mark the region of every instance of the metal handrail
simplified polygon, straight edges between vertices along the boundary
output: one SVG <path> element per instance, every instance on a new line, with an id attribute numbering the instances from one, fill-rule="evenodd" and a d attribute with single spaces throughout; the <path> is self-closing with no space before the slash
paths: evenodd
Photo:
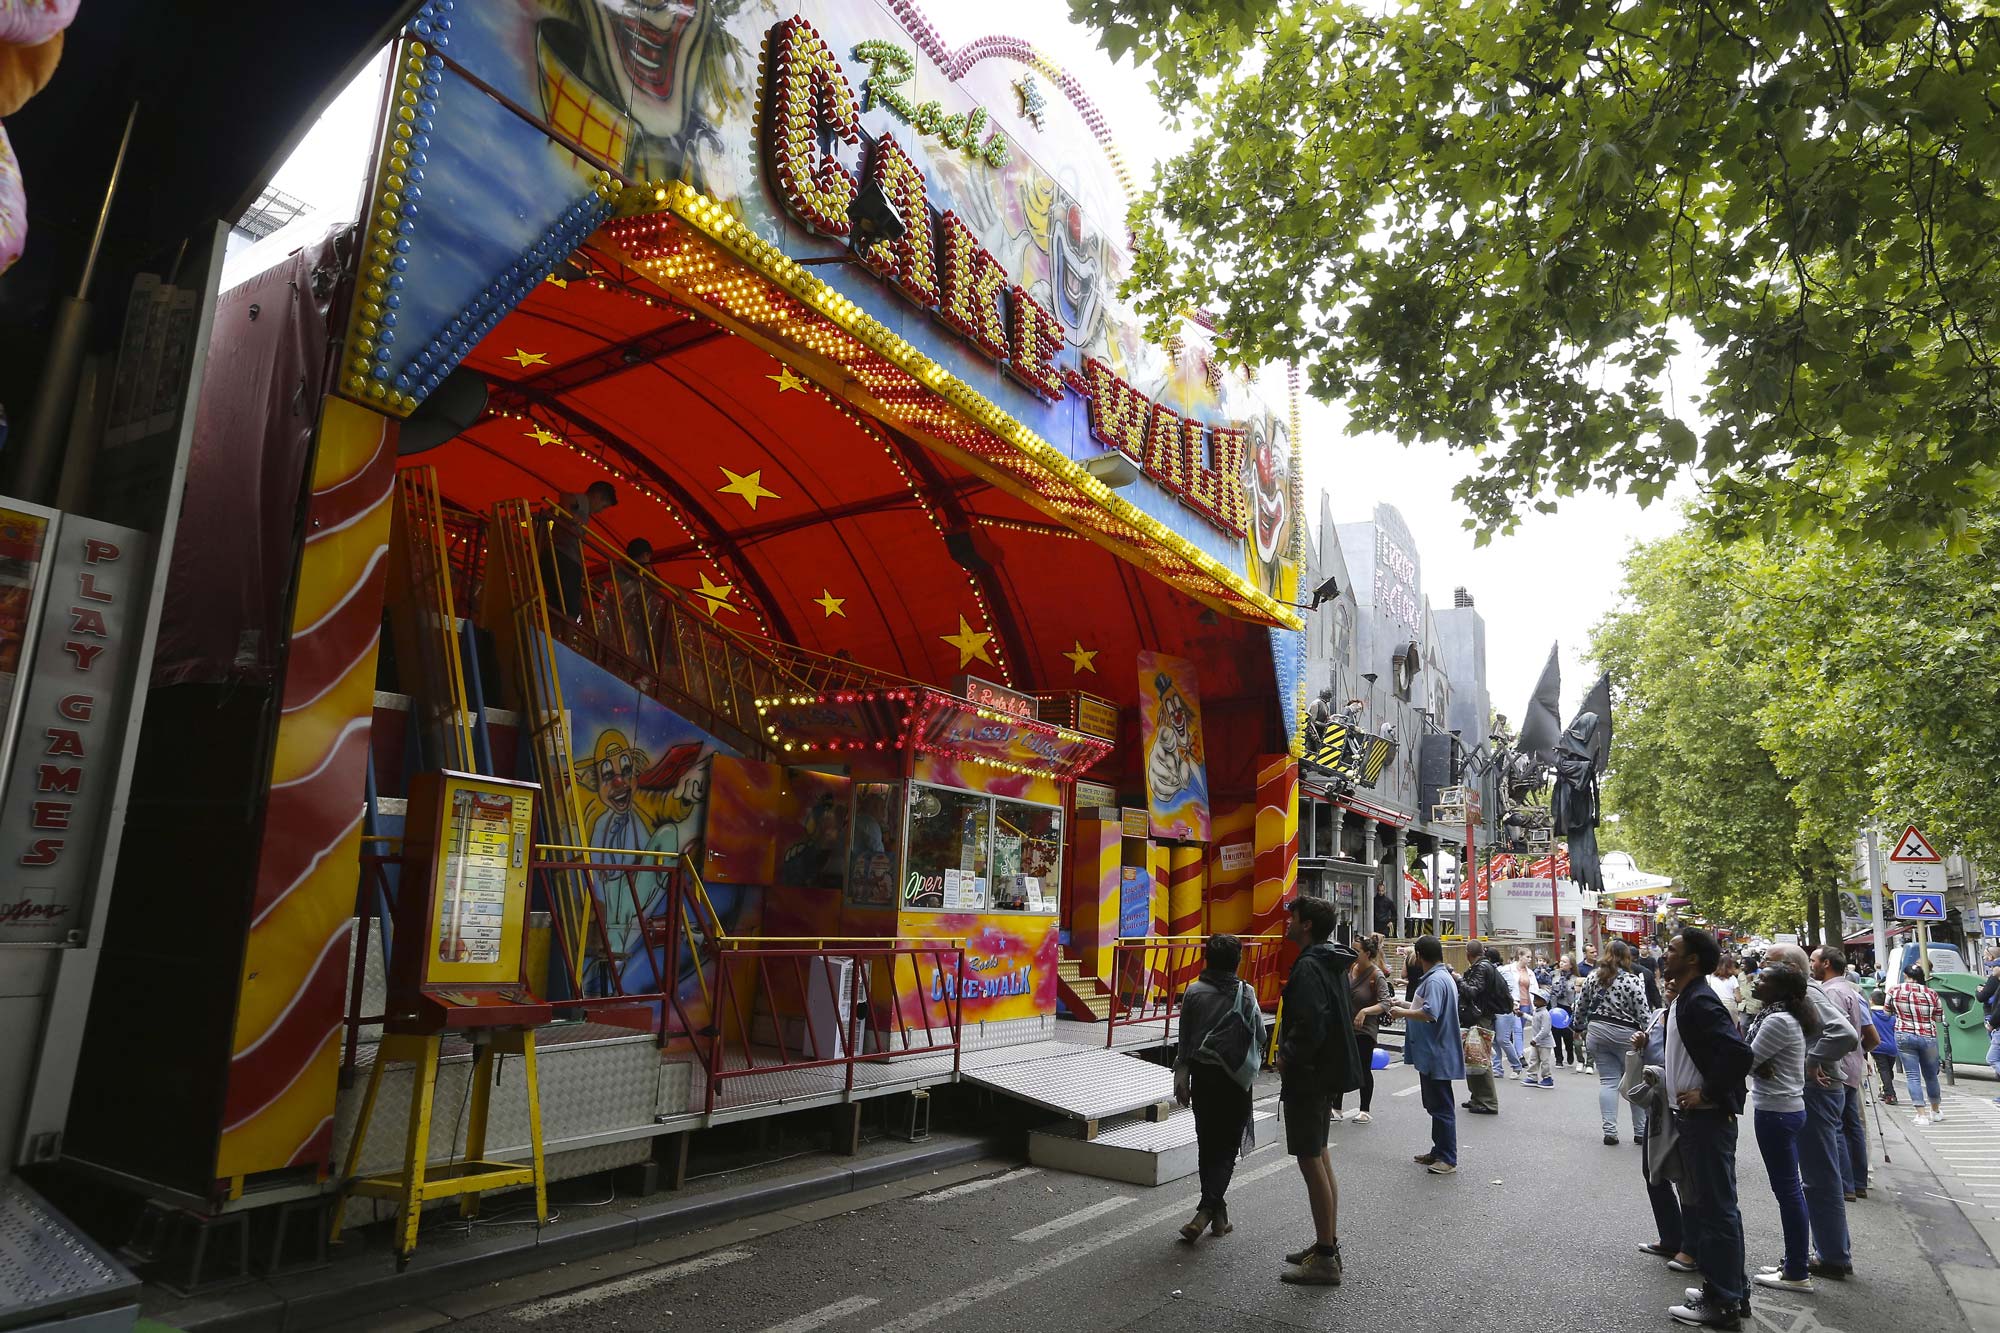
<path id="1" fill-rule="evenodd" d="M 1106 1048 L 1114 1046 L 1116 1029 L 1160 1023 L 1162 1042 L 1171 1038 L 1173 1020 L 1179 1015 L 1186 982 L 1198 975 L 1206 946 L 1206 936 L 1146 936 L 1118 940 L 1113 944 L 1108 988 L 1110 992 L 1106 1029 Z M 1264 983 L 1275 976 L 1283 936 L 1239 937 L 1244 946 L 1237 976 L 1252 987 L 1262 1005 Z"/>

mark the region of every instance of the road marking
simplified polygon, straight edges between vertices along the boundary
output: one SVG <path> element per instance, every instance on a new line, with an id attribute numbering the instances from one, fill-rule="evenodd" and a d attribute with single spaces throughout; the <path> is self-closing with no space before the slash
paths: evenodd
<path id="1" fill-rule="evenodd" d="M 952 1199 L 1018 1180 L 1039 1173 L 1039 1168 L 1029 1167 L 1012 1170 L 998 1176 L 968 1182 L 919 1197 L 926 1202 L 934 1202 Z"/>
<path id="2" fill-rule="evenodd" d="M 1135 1201 L 1133 1196 L 1115 1196 L 1016 1234 L 1011 1239 L 1023 1242 L 1039 1240 L 1124 1207 Z"/>
<path id="3" fill-rule="evenodd" d="M 1417 1084 L 1397 1091 L 1391 1094 L 1393 1097 L 1404 1097 L 1412 1095 L 1421 1091 L 1421 1084 Z"/>
<path id="4" fill-rule="evenodd" d="M 522 1321 L 535 1322 L 608 1299 L 627 1295 L 670 1282 L 680 1277 L 718 1268 L 754 1257 L 751 1251 L 738 1249 L 719 1251 L 562 1294 L 519 1307 L 511 1313 Z"/>
<path id="5" fill-rule="evenodd" d="M 792 1319 L 766 1329 L 763 1333 L 805 1333 L 846 1316 L 879 1304 L 879 1298 L 863 1296 L 855 1296 L 798 1316 Z"/>
<path id="6" fill-rule="evenodd" d="M 1007 1273 L 977 1284 L 877 1327 L 876 1333 L 912 1333 L 1104 1248 L 1179 1216 L 1199 1200 L 1195 1196 L 1154 1211 L 1114 1229 L 1077 1242 L 1064 1249 L 1053 1252 Z M 1292 1159 L 1284 1158 L 1235 1177 L 1231 1187 L 1238 1187 L 1292 1167 Z"/>

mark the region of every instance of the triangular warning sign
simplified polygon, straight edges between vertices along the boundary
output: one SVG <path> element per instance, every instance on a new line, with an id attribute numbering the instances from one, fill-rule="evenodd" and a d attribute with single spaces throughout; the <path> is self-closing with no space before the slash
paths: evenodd
<path id="1" fill-rule="evenodd" d="M 1917 896 L 1912 898 L 1908 915 L 1917 918 L 1943 918 L 1939 899 L 1929 896 Z"/>
<path id="2" fill-rule="evenodd" d="M 1943 859 L 1935 850 L 1923 834 L 1914 826 L 1908 826 L 1889 858 L 1892 862 L 1939 862 Z"/>

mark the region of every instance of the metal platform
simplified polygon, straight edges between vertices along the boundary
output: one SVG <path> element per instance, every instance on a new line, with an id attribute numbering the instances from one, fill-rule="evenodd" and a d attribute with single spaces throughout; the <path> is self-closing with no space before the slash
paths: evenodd
<path id="1" fill-rule="evenodd" d="M 1058 1042 L 1061 1052 L 992 1064 L 965 1061 L 963 1080 L 1090 1124 L 1123 1114 L 1172 1103 L 1173 1079 L 1170 1069 L 1127 1054 L 1099 1049 L 1092 1050 Z"/>
<path id="2" fill-rule="evenodd" d="M 1135 1120 L 1107 1129 L 1093 1139 L 1056 1131 L 1036 1131 L 1029 1136 L 1029 1160 L 1035 1165 L 1150 1187 L 1194 1175 L 1198 1169 L 1198 1154 L 1193 1114 L 1178 1112 L 1161 1121 Z M 1255 1145 L 1262 1148 L 1274 1140 L 1280 1127 L 1277 1115 L 1253 1111 L 1252 1128 Z"/>
<path id="3" fill-rule="evenodd" d="M 0 1180 L 0 1325 L 11 1327 L 54 1328 L 92 1330 L 130 1329 L 136 1319 L 139 1282 L 128 1270 L 100 1249 L 23 1182 L 11 1177 Z"/>

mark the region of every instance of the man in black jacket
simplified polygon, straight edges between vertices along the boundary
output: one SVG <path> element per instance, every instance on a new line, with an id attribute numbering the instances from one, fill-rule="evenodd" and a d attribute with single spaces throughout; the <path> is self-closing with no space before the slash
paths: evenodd
<path id="1" fill-rule="evenodd" d="M 1286 937 L 1302 949 L 1287 981 L 1280 1010 L 1278 1063 L 1287 1151 L 1297 1159 L 1306 1187 L 1316 1233 L 1314 1244 L 1285 1256 L 1290 1268 L 1282 1274 L 1283 1282 L 1308 1285 L 1340 1285 L 1342 1269 L 1337 1234 L 1338 1187 L 1327 1148 L 1333 1097 L 1359 1087 L 1359 1057 L 1353 1029 L 1347 972 L 1357 956 L 1350 948 L 1329 942 L 1337 918 L 1331 905 L 1323 900 L 1299 897 L 1290 903 Z"/>
<path id="2" fill-rule="evenodd" d="M 1706 1280 L 1701 1289 L 1690 1288 L 1688 1304 L 1670 1307 L 1670 1316 L 1682 1324 L 1738 1330 L 1749 1311 L 1742 1224 L 1737 1199 L 1735 1164 L 1739 1115 L 1743 1110 L 1752 1055 L 1722 1000 L 1707 980 L 1721 958 L 1718 944 L 1708 932 L 1688 926 L 1671 941 L 1662 965 L 1667 977 L 1678 984 L 1678 994 L 1667 1015 L 1665 1039 L 1666 1091 L 1679 1134 L 1678 1151 L 1683 1168 L 1684 1247 L 1694 1256 Z"/>
<path id="3" fill-rule="evenodd" d="M 1473 939 L 1465 945 L 1465 969 L 1460 977 L 1460 1021 L 1466 1028 L 1478 1027 L 1486 1031 L 1490 1044 L 1496 1031 L 1496 1015 L 1512 1010 L 1511 994 L 1497 967 L 1485 957 L 1485 946 Z M 1468 1060 L 1466 1064 L 1468 1099 L 1461 1106 L 1476 1114 L 1499 1114 L 1497 1088 L 1493 1069 L 1485 1063 Z"/>

